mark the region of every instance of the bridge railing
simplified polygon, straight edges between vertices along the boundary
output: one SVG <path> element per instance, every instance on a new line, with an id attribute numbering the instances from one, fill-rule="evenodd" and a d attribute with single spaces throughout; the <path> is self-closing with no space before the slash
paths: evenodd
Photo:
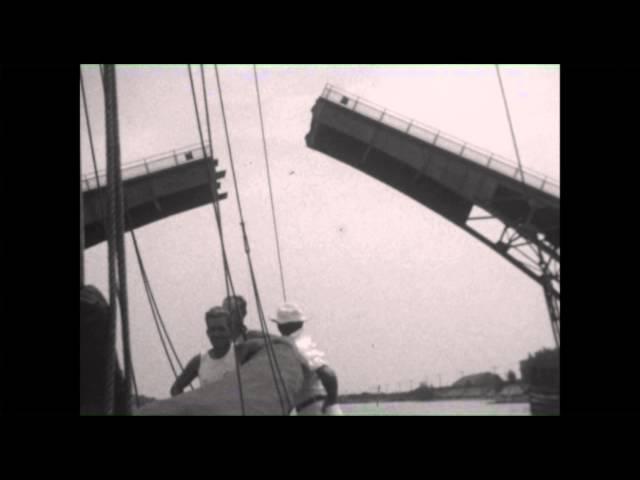
<path id="1" fill-rule="evenodd" d="M 158 154 L 124 165 L 121 173 L 123 181 L 132 178 L 159 171 L 196 160 L 202 159 L 206 157 L 211 157 L 211 150 L 208 144 L 205 145 L 205 152 L 200 144 L 197 144 Z M 106 186 L 106 170 L 99 170 L 97 178 L 95 173 L 84 175 L 82 179 L 82 190 L 87 191 L 98 187 L 98 180 L 100 186 Z"/>
<path id="2" fill-rule="evenodd" d="M 557 197 L 561 196 L 559 183 L 543 174 L 530 169 L 522 169 L 522 177 L 518 167 L 514 162 L 503 157 L 468 143 L 453 136 L 409 118 L 391 111 L 379 105 L 344 91 L 332 85 L 326 85 L 322 97 L 334 103 L 361 114 L 403 132 L 493 170 L 521 181 L 528 185 L 542 190 Z"/>

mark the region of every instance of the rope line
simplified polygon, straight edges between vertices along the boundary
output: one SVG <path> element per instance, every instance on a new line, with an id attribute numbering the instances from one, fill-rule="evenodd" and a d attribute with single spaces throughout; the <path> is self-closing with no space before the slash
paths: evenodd
<path id="1" fill-rule="evenodd" d="M 507 116 L 511 134 L 512 140 L 514 147 L 518 164 L 518 167 L 520 174 L 523 184 L 525 182 L 524 175 L 521 162 L 515 134 L 509 109 L 505 92 L 502 81 L 498 64 L 496 64 L 496 70 L 501 90 L 503 100 Z"/>
<path id="2" fill-rule="evenodd" d="M 233 295 L 235 298 L 235 290 L 233 287 L 233 283 L 224 241 L 221 212 L 216 186 L 215 165 L 214 163 L 214 174 L 211 183 L 213 192 L 214 204 L 214 212 L 216 215 L 216 223 L 218 228 L 221 245 L 225 274 L 225 285 L 227 296 Z M 246 414 L 242 381 L 235 340 L 235 337 L 232 341 L 235 363 L 235 372 L 237 381 L 242 414 L 243 416 Z M 208 138 L 211 145 L 213 145 L 213 141 L 210 126 L 210 121 L 208 107 L 208 98 L 206 86 L 206 81 L 203 66 L 201 63 L 200 68 L 203 90 L 203 96 L 205 103 L 205 108 L 208 132 Z"/>
<path id="3" fill-rule="evenodd" d="M 283 414 L 284 416 L 287 412 L 278 380 L 282 381 L 282 376 L 275 354 L 264 315 L 258 291 L 255 273 L 253 269 L 250 251 L 242 209 L 230 140 L 229 132 L 224 103 L 220 79 L 217 65 L 215 65 L 215 70 L 220 101 L 226 140 L 234 182 L 235 192 L 246 255 L 252 280 L 252 284 L 260 323 L 264 336 L 266 349 L 271 368 L 278 397 Z M 285 393 L 289 396 L 283 381 L 281 386 L 285 387 Z"/>
<path id="4" fill-rule="evenodd" d="M 134 394 L 135 403 L 137 408 L 141 407 L 140 406 L 139 395 L 137 383 L 135 375 L 134 370 L 132 370 L 132 383 Z"/>
<path id="5" fill-rule="evenodd" d="M 239 194 L 239 190 L 237 180 L 230 141 L 229 132 L 224 106 L 224 102 L 217 64 L 215 68 L 218 92 L 220 100 L 226 141 L 234 181 L 235 193 L 239 214 L 245 250 L 246 251 L 250 271 L 253 275 L 253 270 L 251 264 L 250 251 Z M 284 414 L 285 409 L 283 403 L 282 396 L 276 376 L 275 365 L 273 360 L 274 354 L 264 319 L 254 275 L 252 276 L 252 284 L 256 301 L 256 307 L 258 312 L 259 320 L 264 336 L 267 355 L 277 392 L 280 405 Z"/>
<path id="6" fill-rule="evenodd" d="M 172 360 L 163 336 L 156 314 L 154 307 L 154 305 L 151 300 L 150 287 L 146 273 L 145 267 L 144 267 L 137 242 L 137 240 L 134 235 L 133 238 L 134 249 L 138 262 L 145 289 L 151 308 L 154 321 L 162 346 L 175 378 L 177 379 L 178 374 Z"/>
<path id="7" fill-rule="evenodd" d="M 191 68 L 189 63 L 188 68 L 189 76 L 191 85 L 191 89 L 193 97 L 194 105 L 196 113 L 196 117 L 201 144 L 204 152 L 206 153 L 204 139 L 202 134 L 202 130 L 197 102 L 195 90 Z"/>
<path id="8" fill-rule="evenodd" d="M 166 356 L 175 378 L 179 378 L 178 367 L 182 373 L 184 367 L 175 348 L 161 314 L 145 267 L 134 230 L 131 230 L 132 238 L 137 259 L 146 293 L 151 309 L 153 318 Z M 169 349 L 173 355 L 177 368 L 174 366 Z M 189 387 L 194 390 L 193 386 L 190 382 Z"/>
<path id="9" fill-rule="evenodd" d="M 283 301 L 286 302 L 286 293 L 280 246 L 277 226 L 275 206 L 273 196 L 269 164 L 266 140 L 261 103 L 261 101 L 256 64 L 253 65 L 255 84 L 257 96 L 260 121 L 264 154 L 267 173 L 267 177 L 270 199 L 272 215 L 276 244 L 282 291 L 283 297 Z"/>
<path id="10" fill-rule="evenodd" d="M 258 290 L 256 277 L 251 262 L 249 262 L 249 266 L 252 284 L 256 298 L 256 303 L 260 305 L 259 319 L 262 331 L 264 332 L 266 345 L 271 368 L 274 375 L 274 381 L 278 395 L 283 415 L 286 415 L 293 405 L 292 401 L 281 371 L 268 330 L 268 327 L 263 312 Z M 287 403 L 285 405 L 280 388 L 280 384 L 281 384 Z"/>
<path id="11" fill-rule="evenodd" d="M 240 218 L 243 223 L 243 214 L 239 195 L 239 191 L 237 181 L 230 140 L 224 105 L 223 97 L 221 89 L 221 83 L 219 77 L 218 69 L 216 63 L 215 70 L 217 83 L 217 87 L 219 95 L 221 105 L 221 109 L 223 120 L 226 141 L 230 162 L 235 191 L 235 194 Z"/>
<path id="12" fill-rule="evenodd" d="M 213 186 L 212 191 L 214 212 L 220 240 L 223 258 L 223 265 L 225 273 L 225 285 L 227 296 L 231 294 L 235 295 L 228 259 L 224 239 L 221 212 L 219 202 L 218 194 L 216 186 L 217 180 L 215 174 L 211 180 Z M 205 108 L 208 136 L 209 143 L 213 159 L 213 140 L 211 132 L 208 105 L 208 97 L 203 66 L 201 63 L 200 68 L 203 91 L 203 96 L 205 104 Z M 215 172 L 215 163 L 214 165 L 214 174 Z M 197 109 L 196 114 L 198 115 Z"/>
<path id="13" fill-rule="evenodd" d="M 225 280 L 225 285 L 227 296 L 233 291 L 233 285 L 231 277 L 230 269 L 226 253 L 220 208 L 216 185 L 215 164 L 214 165 L 214 175 L 209 174 L 213 200 L 213 207 L 221 248 L 223 260 L 223 265 Z M 206 150 L 196 97 L 195 88 L 191 71 L 191 66 L 188 65 L 191 86 L 197 123 L 202 149 L 206 154 Z M 201 69 L 204 96 L 207 115 L 207 123 L 208 127 L 210 124 L 208 116 L 208 104 L 207 100 L 205 79 Z M 211 130 L 208 128 L 209 140 L 212 152 L 213 151 L 212 144 Z"/>
<path id="14" fill-rule="evenodd" d="M 221 213 L 219 203 L 216 184 L 217 180 L 215 173 L 215 163 L 213 166 L 213 176 L 209 169 L 210 184 L 212 191 L 214 214 L 219 237 L 223 261 L 225 286 L 227 297 L 231 294 L 235 296 L 231 274 L 225 247 Z M 245 403 L 239 364 L 234 340 L 232 340 L 236 369 L 236 376 L 238 383 L 238 389 L 242 415 L 246 415 Z M 202 63 L 200 67 L 202 83 L 209 142 L 213 153 L 213 144 L 210 126 L 210 121 L 208 109 L 208 101 L 206 89 L 206 82 Z M 190 81 L 194 102 L 195 111 L 197 119 L 198 131 L 203 149 L 206 153 L 204 142 L 201 123 L 198 111 L 194 84 L 190 64 L 188 67 L 190 77 Z"/>
<path id="15" fill-rule="evenodd" d="M 203 66 L 201 63 L 200 69 L 203 91 L 203 95 L 205 111 L 205 115 L 208 135 L 209 145 L 211 152 L 211 157 L 214 158 L 213 146 L 209 112 L 208 105 L 208 99 L 207 94 L 205 77 L 204 72 Z"/>
<path id="16" fill-rule="evenodd" d="M 96 158 L 92 133 L 89 116 L 85 90 L 83 78 L 82 69 L 80 69 L 80 76 L 81 90 L 86 121 L 91 152 L 92 156 L 93 163 L 94 169 L 96 173 L 96 177 L 99 187 L 99 179 L 97 175 L 98 168 L 97 167 Z"/>

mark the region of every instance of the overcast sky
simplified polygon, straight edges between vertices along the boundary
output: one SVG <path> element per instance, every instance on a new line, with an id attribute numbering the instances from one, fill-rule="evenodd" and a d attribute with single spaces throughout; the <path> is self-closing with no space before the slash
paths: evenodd
<path id="1" fill-rule="evenodd" d="M 338 374 L 341 392 L 365 391 L 378 384 L 390 391 L 423 381 L 450 383 L 463 374 L 495 370 L 503 376 L 529 353 L 554 344 L 542 288 L 499 255 L 440 216 L 405 195 L 335 159 L 307 148 L 304 138 L 311 124 L 311 109 L 327 82 L 516 162 L 495 66 L 257 66 L 288 301 L 297 302 L 311 319 L 306 326 Z M 162 314 L 183 363 L 208 347 L 203 312 L 223 301 L 225 290 L 220 249 L 211 204 L 145 226 L 136 232 L 150 280 Z M 219 71 L 240 195 L 265 314 L 272 315 L 282 300 L 253 72 L 251 65 L 224 65 Z M 187 67 L 183 66 L 117 66 L 117 81 L 122 164 L 199 142 Z M 500 66 L 523 165 L 559 180 L 559 66 Z M 154 326 L 130 239 L 127 234 L 128 287 L 133 358 L 140 394 L 166 398 L 173 378 Z M 242 239 L 213 66 L 205 66 L 215 155 L 227 173 L 221 188 L 230 196 L 220 204 L 235 290 L 249 300 L 248 327 L 259 328 Z M 99 169 L 105 166 L 104 103 L 98 67 L 86 65 L 83 70 Z M 85 251 L 86 282 L 96 285 L 108 296 L 107 248 L 105 242 Z M 85 122 L 81 114 L 82 173 L 93 171 Z M 199 69 L 195 69 L 199 102 L 203 106 Z"/>

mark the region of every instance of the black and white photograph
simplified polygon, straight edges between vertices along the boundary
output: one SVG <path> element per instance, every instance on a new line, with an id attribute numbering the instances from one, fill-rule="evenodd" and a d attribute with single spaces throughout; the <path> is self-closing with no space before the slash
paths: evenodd
<path id="1" fill-rule="evenodd" d="M 80 138 L 80 373 L 80 416 L 557 416 L 560 410 L 560 64 L 82 64 L 78 86 Z"/>

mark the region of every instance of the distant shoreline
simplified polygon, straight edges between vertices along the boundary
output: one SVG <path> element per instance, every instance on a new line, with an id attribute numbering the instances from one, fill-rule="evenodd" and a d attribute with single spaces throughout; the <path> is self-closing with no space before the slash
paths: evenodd
<path id="1" fill-rule="evenodd" d="M 349 394 L 340 396 L 338 400 L 341 404 L 360 403 L 383 403 L 408 401 L 421 402 L 451 400 L 485 400 L 497 403 L 528 403 L 528 386 L 518 382 L 501 388 L 489 387 L 444 387 L 436 388 L 424 386 L 412 391 L 406 392 L 382 393 L 369 393 Z M 501 393 L 508 388 L 513 391 Z M 513 386 L 518 387 L 514 393 Z"/>
<path id="2" fill-rule="evenodd" d="M 443 398 L 421 399 L 392 399 L 382 398 L 378 400 L 347 399 L 339 398 L 338 403 L 341 404 L 357 404 L 380 403 L 411 402 L 435 402 L 454 401 L 477 400 L 484 400 L 491 403 L 502 404 L 512 404 L 529 403 L 529 398 L 519 398 L 511 400 L 495 401 L 493 397 L 460 397 L 456 398 Z"/>

